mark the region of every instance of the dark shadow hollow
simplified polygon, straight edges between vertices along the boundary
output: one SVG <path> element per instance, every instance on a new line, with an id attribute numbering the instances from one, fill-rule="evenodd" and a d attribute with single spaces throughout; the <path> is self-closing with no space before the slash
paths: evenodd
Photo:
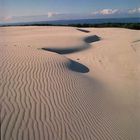
<path id="1" fill-rule="evenodd" d="M 89 42 L 90 43 L 94 43 L 92 42 L 100 41 L 100 37 L 99 37 L 95 35 L 91 35 L 93 36 L 89 36 L 85 38 L 84 39 L 85 43 L 86 41 L 85 46 L 80 46 L 76 47 L 76 46 L 72 48 L 41 48 L 44 50 L 57 53 L 60 54 L 68 54 L 81 51 L 89 48 L 90 46 Z"/>
<path id="2" fill-rule="evenodd" d="M 87 33 L 90 33 L 90 31 L 82 29 L 77 28 L 79 29 L 76 30 Z"/>
<path id="3" fill-rule="evenodd" d="M 89 72 L 89 68 L 82 64 L 78 62 L 71 60 L 69 65 L 68 68 L 73 71 L 83 73 L 88 73 Z"/>
<path id="4" fill-rule="evenodd" d="M 85 49 L 87 49 L 91 46 L 87 44 L 88 45 L 82 46 L 78 48 L 74 47 L 76 48 L 41 48 L 44 50 L 57 53 L 60 54 L 68 54 L 81 51 Z"/>
<path id="5" fill-rule="evenodd" d="M 92 43 L 98 41 L 102 40 L 101 39 L 101 38 L 95 35 L 91 35 L 93 36 L 89 36 L 84 39 L 85 42 L 88 43 Z"/>

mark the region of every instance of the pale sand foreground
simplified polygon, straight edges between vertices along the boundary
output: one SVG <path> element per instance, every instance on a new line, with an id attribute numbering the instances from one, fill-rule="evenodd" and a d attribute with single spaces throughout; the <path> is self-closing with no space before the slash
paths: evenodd
<path id="1" fill-rule="evenodd" d="M 125 29 L 106 28 L 102 29 L 90 28 L 82 30 L 77 30 L 76 28 L 68 27 L 8 27 L 6 28 L 0 28 L 0 35 L 2 35 L 0 41 L 0 105 L 1 127 L 1 139 L 4 140 L 140 140 L 140 56 L 140 31 L 129 30 Z M 91 32 L 83 31 L 87 30 Z M 56 53 L 49 51 L 55 51 Z"/>

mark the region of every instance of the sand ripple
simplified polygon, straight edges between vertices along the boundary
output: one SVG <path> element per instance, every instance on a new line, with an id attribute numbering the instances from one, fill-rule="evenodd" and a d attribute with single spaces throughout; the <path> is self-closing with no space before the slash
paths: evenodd
<path id="1" fill-rule="evenodd" d="M 114 113 L 117 108 L 107 95 L 108 89 L 104 87 L 103 83 L 94 78 L 90 77 L 84 73 L 89 72 L 89 68 L 79 63 L 69 59 L 59 54 L 52 53 L 47 51 L 40 50 L 26 46 L 19 45 L 15 46 L 8 44 L 6 45 L 1 43 L 0 48 L 0 100 L 1 134 L 1 139 L 4 140 L 139 140 L 133 135 L 129 135 L 128 129 L 121 129 L 119 119 L 119 117 L 117 120 Z"/>

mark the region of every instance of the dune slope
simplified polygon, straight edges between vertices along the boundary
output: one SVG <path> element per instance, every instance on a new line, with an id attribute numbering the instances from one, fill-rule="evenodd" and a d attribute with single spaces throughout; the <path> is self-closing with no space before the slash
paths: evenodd
<path id="1" fill-rule="evenodd" d="M 139 132 L 140 128 L 140 113 L 139 109 L 140 105 L 140 90 L 139 85 L 140 81 L 139 56 L 139 31 L 135 31 L 123 29 L 102 29 L 88 28 L 89 32 L 85 32 L 86 29 L 77 30 L 76 28 L 62 27 L 13 27 L 9 28 L 1 28 L 0 33 L 5 35 L 0 42 L 0 97 L 1 139 L 4 140 L 95 140 L 139 140 L 140 136 Z M 52 52 L 48 51 L 50 48 Z M 60 53 L 64 50 L 64 53 Z"/>

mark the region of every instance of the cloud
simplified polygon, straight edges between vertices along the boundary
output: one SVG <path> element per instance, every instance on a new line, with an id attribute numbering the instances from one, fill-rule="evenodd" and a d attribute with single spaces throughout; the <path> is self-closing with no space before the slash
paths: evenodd
<path id="1" fill-rule="evenodd" d="M 97 14 L 102 15 L 109 15 L 114 14 L 119 12 L 119 10 L 117 9 L 101 9 L 103 10 L 96 11 L 91 14 L 95 15 L 99 15 Z"/>
<path id="2" fill-rule="evenodd" d="M 108 15 L 119 14 L 117 15 L 121 14 L 119 15 L 124 14 L 129 14 L 127 15 L 134 14 L 140 14 L 140 8 L 136 8 L 132 9 L 122 9 L 124 10 L 120 9 L 104 9 L 92 12 L 92 15 Z"/>
<path id="3" fill-rule="evenodd" d="M 5 16 L 7 17 L 0 17 L 0 21 L 7 22 L 12 20 L 14 18 L 10 16 Z"/>
<path id="4" fill-rule="evenodd" d="M 136 8 L 128 10 L 128 13 L 131 14 L 139 14 L 140 12 L 140 8 Z"/>
<path id="5" fill-rule="evenodd" d="M 118 9 L 104 9 L 100 11 L 100 14 L 104 15 L 108 15 L 117 13 L 118 11 Z"/>
<path id="6" fill-rule="evenodd" d="M 52 18 L 54 16 L 58 15 L 60 13 L 56 12 L 48 12 L 47 14 L 48 18 Z"/>
<path id="7" fill-rule="evenodd" d="M 3 19 L 6 21 L 11 21 L 12 19 L 12 17 L 10 16 L 8 16 Z"/>

